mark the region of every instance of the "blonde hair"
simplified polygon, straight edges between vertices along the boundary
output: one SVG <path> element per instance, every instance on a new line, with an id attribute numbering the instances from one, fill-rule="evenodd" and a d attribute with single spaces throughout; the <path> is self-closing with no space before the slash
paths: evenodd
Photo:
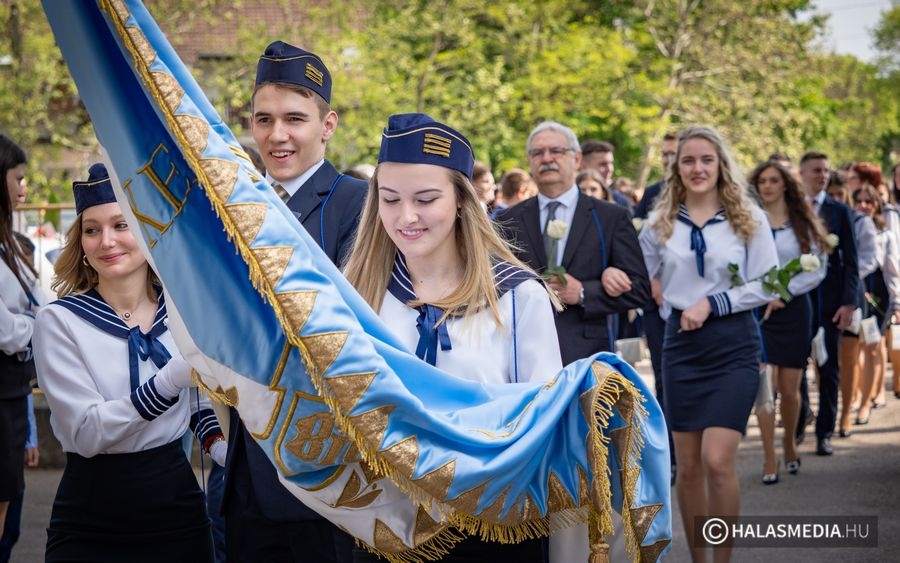
<path id="1" fill-rule="evenodd" d="M 61 298 L 71 294 L 78 294 L 85 293 L 96 287 L 99 281 L 99 277 L 96 271 L 89 265 L 85 263 L 86 259 L 81 242 L 83 215 L 79 214 L 66 233 L 66 241 L 54 264 L 54 277 L 51 288 Z M 147 279 L 148 285 L 161 285 L 161 283 L 148 263 L 147 268 L 148 272 Z"/>
<path id="2" fill-rule="evenodd" d="M 510 246 L 500 235 L 485 213 L 469 179 L 458 171 L 447 169 L 459 206 L 455 229 L 456 242 L 464 268 L 462 281 L 458 288 L 445 298 L 429 304 L 442 308 L 445 312 L 437 324 L 443 323 L 450 316 L 465 316 L 476 313 L 486 307 L 490 309 L 498 326 L 503 327 L 498 305 L 499 297 L 494 283 L 493 260 L 499 259 L 530 272 L 529 267 L 515 257 Z M 378 172 L 377 168 L 370 182 L 356 238 L 344 269 L 345 276 L 375 311 L 380 310 L 387 289 L 398 250 L 385 229 L 379 216 Z M 413 307 L 421 306 L 423 302 L 415 301 L 408 304 Z M 548 292 L 552 302 L 557 303 Z"/>
<path id="3" fill-rule="evenodd" d="M 708 126 L 696 125 L 687 128 L 679 133 L 676 155 L 672 164 L 666 171 L 666 183 L 650 215 L 651 228 L 656 232 L 660 243 L 665 243 L 672 234 L 680 205 L 684 203 L 687 191 L 678 172 L 678 163 L 685 143 L 693 139 L 703 139 L 712 144 L 716 151 L 719 160 L 717 190 L 720 203 L 724 209 L 728 221 L 736 234 L 747 244 L 759 225 L 753 218 L 751 210 L 756 205 L 750 197 L 742 175 L 735 162 L 725 141 L 717 131 Z"/>

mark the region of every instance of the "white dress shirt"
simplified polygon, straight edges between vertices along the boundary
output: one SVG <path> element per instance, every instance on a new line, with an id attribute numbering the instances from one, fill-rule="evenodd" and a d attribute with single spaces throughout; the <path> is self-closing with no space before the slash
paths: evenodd
<path id="1" fill-rule="evenodd" d="M 560 265 L 566 246 L 580 192 L 575 184 L 571 188 L 556 198 L 549 198 L 540 193 L 537 195 L 540 211 L 540 226 L 542 234 L 547 223 L 548 211 L 547 206 L 552 200 L 561 204 L 556 210 L 555 219 L 565 222 L 567 227 L 562 238 L 557 242 L 558 246 L 556 258 L 557 258 L 557 263 L 550 266 Z"/>

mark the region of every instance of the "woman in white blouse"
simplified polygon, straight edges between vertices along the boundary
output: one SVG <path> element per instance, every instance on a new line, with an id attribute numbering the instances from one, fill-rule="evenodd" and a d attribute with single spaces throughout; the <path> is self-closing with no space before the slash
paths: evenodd
<path id="1" fill-rule="evenodd" d="M 484 212 L 471 182 L 473 151 L 463 135 L 423 114 L 392 115 L 384 133 L 378 165 L 367 196 L 355 244 L 346 264 L 345 276 L 402 341 L 420 358 L 455 376 L 486 383 L 508 383 L 549 380 L 562 368 L 550 296 L 543 282 L 512 254 L 507 244 L 498 236 Z M 517 544 L 501 544 L 470 536 L 451 550 L 452 561 L 544 561 L 542 542 L 534 539 Z M 353 561 L 377 560 L 374 556 L 357 548 Z M 434 145 L 434 153 L 423 150 L 435 138 L 446 150 Z"/>
<path id="2" fill-rule="evenodd" d="M 883 212 L 883 204 L 876 189 L 868 184 L 864 184 L 852 193 L 855 208 L 873 220 L 877 230 L 875 255 L 878 267 L 875 271 L 863 278 L 863 284 L 866 294 L 866 316 L 874 316 L 882 335 L 890 323 L 900 321 L 900 245 L 894 233 L 886 227 Z M 861 400 L 855 424 L 863 425 L 868 423 L 871 409 L 875 403 L 879 391 L 884 385 L 886 365 L 886 342 L 882 338 L 877 342 L 861 344 L 862 365 L 860 370 L 859 387 Z"/>
<path id="3" fill-rule="evenodd" d="M 35 313 L 43 298 L 37 283 L 37 275 L 26 252 L 19 243 L 13 230 L 13 211 L 28 189 L 25 178 L 26 154 L 19 146 L 7 137 L 0 134 L 0 227 L 0 440 L 0 530 L 4 526 L 9 501 L 20 497 L 24 490 L 24 459 L 27 434 L 27 400 L 35 373 L 31 344 Z"/>
<path id="4" fill-rule="evenodd" d="M 738 516 L 740 508 L 740 490 L 735 465 L 736 453 L 758 391 L 761 338 L 751 310 L 773 300 L 757 279 L 779 263 L 765 214 L 750 198 L 724 140 L 715 130 L 704 126 L 690 126 L 680 133 L 673 169 L 639 239 L 652 283 L 661 286 L 661 314 L 667 318 L 662 355 L 662 371 L 667 421 L 672 429 L 678 467 L 676 486 L 680 510 L 687 537 L 694 538 L 695 518 L 709 516 Z M 722 562 L 730 557 L 730 547 L 716 547 L 715 559 Z M 694 561 L 706 561 L 704 546 L 692 547 Z"/>
<path id="5" fill-rule="evenodd" d="M 197 433 L 204 451 L 223 464 L 226 450 L 221 431 L 207 400 L 200 403 L 191 387 L 191 368 L 181 357 L 167 328 L 166 305 L 160 285 L 141 252 L 116 200 L 104 164 L 92 165 L 88 181 L 74 183 L 77 216 L 55 265 L 56 275 L 53 286 L 61 298 L 42 309 L 36 320 L 34 340 L 38 379 L 50 406 L 52 427 L 68 459 L 55 499 L 49 525 L 45 561 L 207 562 L 213 560 L 212 541 L 204 497 L 182 448 L 182 438 L 189 427 Z"/>
<path id="6" fill-rule="evenodd" d="M 812 304 L 808 293 L 820 284 L 826 275 L 827 257 L 821 250 L 827 248 L 825 228 L 805 199 L 798 182 L 788 170 L 776 162 L 766 162 L 757 167 L 749 178 L 749 184 L 758 194 L 766 214 L 782 267 L 803 254 L 817 254 L 820 266 L 813 271 L 797 274 L 787 286 L 792 298 L 786 302 L 779 298 L 770 302 L 760 316 L 763 343 L 762 360 L 771 367 L 774 388 L 780 397 L 779 410 L 784 427 L 783 446 L 785 468 L 792 474 L 798 474 L 800 467 L 800 458 L 796 451 L 795 434 L 800 408 L 800 380 L 810 355 Z M 774 444 L 775 426 L 775 412 L 757 404 L 756 413 L 760 428 L 764 455 L 763 483 L 769 485 L 779 482 L 779 476 Z"/>

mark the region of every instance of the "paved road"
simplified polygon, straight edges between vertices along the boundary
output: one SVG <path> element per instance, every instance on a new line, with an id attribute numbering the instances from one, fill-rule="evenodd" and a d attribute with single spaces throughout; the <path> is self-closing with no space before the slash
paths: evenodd
<path id="1" fill-rule="evenodd" d="M 742 499 L 742 515 L 838 516 L 878 516 L 878 549 L 844 548 L 823 549 L 801 548 L 751 548 L 735 549 L 732 560 L 738 563 L 809 562 L 877 562 L 897 560 L 896 546 L 900 544 L 900 432 L 900 401 L 888 392 L 887 407 L 873 411 L 869 425 L 854 427 L 853 437 L 834 440 L 835 455 L 825 458 L 814 456 L 815 440 L 810 438 L 799 448 L 803 463 L 799 476 L 789 475 L 782 471 L 781 483 L 765 487 L 761 482 L 762 461 L 761 446 L 755 417 L 751 417 L 749 431 L 739 450 L 738 461 Z M 12 563 L 32 563 L 42 561 L 46 526 L 61 470 L 36 469 L 27 471 L 26 504 L 23 517 L 23 535 L 12 557 Z M 674 532 L 673 546 L 666 560 L 676 562 L 689 561 L 688 549 L 676 505 L 673 528 Z M 619 541 L 613 543 L 613 561 L 625 560 Z M 646 377 L 648 367 L 643 363 L 637 366 Z M 812 384 L 814 401 L 816 393 Z"/>

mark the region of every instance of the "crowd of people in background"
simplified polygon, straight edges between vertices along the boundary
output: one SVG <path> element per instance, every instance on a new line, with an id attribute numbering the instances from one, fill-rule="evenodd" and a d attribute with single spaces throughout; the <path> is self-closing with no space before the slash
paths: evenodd
<path id="1" fill-rule="evenodd" d="M 376 166 L 360 165 L 341 174 L 324 156 L 338 127 L 328 70 L 318 56 L 277 40 L 260 56 L 250 112 L 258 168 L 304 227 L 365 298 L 421 358 L 459 376 L 505 383 L 551 378 L 560 366 L 601 351 L 615 352 L 622 337 L 644 337 L 670 434 L 672 479 L 688 539 L 698 516 L 740 514 L 736 453 L 754 407 L 762 437 L 761 484 L 781 483 L 780 469 L 799 476 L 802 462 L 798 449 L 814 419 L 817 456 L 834 454 L 833 438 L 848 438 L 889 402 L 887 387 L 900 397 L 900 163 L 885 181 L 880 165 L 863 162 L 834 167 L 829 154 L 806 152 L 795 166 L 788 154 L 774 153 L 745 179 L 724 137 L 712 127 L 690 126 L 666 135 L 660 147 L 664 176 L 646 188 L 615 174 L 615 147 L 600 139 L 579 143 L 576 132 L 561 122 L 545 121 L 530 131 L 520 167 L 501 171 L 475 159 L 467 140 L 441 158 L 411 148 L 423 127 L 459 140 L 465 135 L 421 113 L 390 117 Z M 297 500 L 279 482 L 273 468 L 233 409 L 221 428 L 207 401 L 193 394 L 189 368 L 166 330 L 163 291 L 135 243 L 101 164 L 73 187 L 78 216 L 56 265 L 57 300 L 49 305 L 37 289 L 31 252 L 12 229 L 13 209 L 26 196 L 25 153 L 0 135 L 0 317 L 0 345 L 4 374 L 0 381 L 0 523 L 6 547 L 14 543 L 24 490 L 23 466 L 38 463 L 28 437 L 28 399 L 35 376 L 52 409 L 52 427 L 69 459 L 48 527 L 47 560 L 66 560 L 86 553 L 103 560 L 242 561 L 366 561 L 375 557 L 354 546 L 352 538 Z M 190 427 L 218 468 L 215 485 L 225 492 L 221 507 L 207 511 L 219 524 L 210 526 L 180 442 Z M 469 538 L 446 560 L 477 561 L 498 557 L 532 561 L 565 560 L 552 542 L 526 542 L 514 548 Z M 768 271 L 803 264 L 781 293 L 775 295 L 761 283 Z M 99 474 L 109 488 L 101 499 L 86 483 Z M 818 413 L 808 406 L 811 380 L 819 391 Z M 705 561 L 704 548 L 692 547 L 694 561 Z M 725 547 L 715 550 L 716 561 L 729 560 Z M 780 461 L 775 439 L 779 424 L 782 432 Z M 131 499 L 124 512 L 115 508 L 122 497 Z"/>

